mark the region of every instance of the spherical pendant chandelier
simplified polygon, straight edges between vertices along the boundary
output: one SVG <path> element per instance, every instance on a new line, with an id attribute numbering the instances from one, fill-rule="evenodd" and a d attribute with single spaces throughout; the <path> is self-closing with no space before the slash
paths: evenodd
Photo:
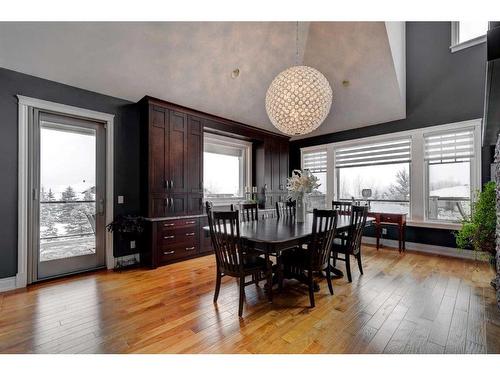
<path id="1" fill-rule="evenodd" d="M 290 135 L 303 135 L 311 132 L 320 126 L 327 116 L 331 108 L 333 93 L 328 81 L 322 73 L 315 69 L 307 66 L 297 66 L 299 65 L 288 68 L 275 77 L 267 91 L 265 102 L 267 113 L 270 120 L 275 127 L 284 133 Z M 297 48 L 296 59 L 298 61 L 298 22 L 297 24 L 296 44 Z"/>

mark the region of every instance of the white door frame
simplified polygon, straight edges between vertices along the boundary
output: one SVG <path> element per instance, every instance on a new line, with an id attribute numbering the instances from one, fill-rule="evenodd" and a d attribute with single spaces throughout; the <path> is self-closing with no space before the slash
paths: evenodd
<path id="1" fill-rule="evenodd" d="M 18 214 L 18 267 L 16 277 L 16 288 L 21 288 L 27 286 L 28 246 L 28 199 L 29 195 L 28 188 L 29 163 L 28 156 L 29 149 L 28 138 L 28 131 L 29 123 L 28 114 L 29 108 L 34 108 L 101 121 L 105 123 L 106 133 L 106 211 L 105 223 L 110 223 L 113 219 L 114 187 L 114 164 L 113 137 L 114 115 L 38 99 L 17 95 L 18 103 Z M 113 233 L 106 231 L 105 243 L 106 265 L 109 270 L 115 266 L 115 260 L 113 256 Z"/>

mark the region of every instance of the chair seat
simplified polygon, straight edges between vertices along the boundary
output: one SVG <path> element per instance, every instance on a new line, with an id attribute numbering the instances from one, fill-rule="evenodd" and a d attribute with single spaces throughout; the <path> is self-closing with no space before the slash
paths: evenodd
<path id="1" fill-rule="evenodd" d="M 244 259 L 243 266 L 245 270 L 264 269 L 266 268 L 266 261 L 264 258 L 260 257 L 257 255 L 251 254 L 253 255 L 246 255 Z"/>
<path id="2" fill-rule="evenodd" d="M 359 252 L 357 251 L 356 253 L 352 253 L 344 243 L 342 239 L 336 238 L 335 238 L 333 242 L 333 252 L 344 254 L 351 253 L 349 254 L 355 255 Z"/>

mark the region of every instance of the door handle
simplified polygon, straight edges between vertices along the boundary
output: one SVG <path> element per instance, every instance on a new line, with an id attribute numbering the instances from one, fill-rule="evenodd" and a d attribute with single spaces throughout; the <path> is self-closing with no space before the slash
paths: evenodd
<path id="1" fill-rule="evenodd" d="M 186 221 L 185 224 L 196 224 L 196 221 Z"/>
<path id="2" fill-rule="evenodd" d="M 175 251 L 166 251 L 168 252 L 163 252 L 164 255 L 170 255 L 175 253 Z"/>
<path id="3" fill-rule="evenodd" d="M 194 250 L 196 248 L 194 247 L 186 247 L 186 251 Z"/>
<path id="4" fill-rule="evenodd" d="M 170 180 L 170 188 L 172 189 L 174 185 L 174 181 L 172 180 Z"/>
<path id="5" fill-rule="evenodd" d="M 186 236 L 193 236 L 196 234 L 193 232 L 189 233 L 186 233 Z"/>
<path id="6" fill-rule="evenodd" d="M 172 239 L 176 237 L 172 235 L 170 236 L 164 236 L 164 239 Z"/>
<path id="7" fill-rule="evenodd" d="M 103 215 L 104 213 L 104 199 L 100 199 L 98 205 L 98 213 L 99 215 Z"/>
<path id="8" fill-rule="evenodd" d="M 174 206 L 173 199 L 174 198 L 169 198 L 170 202 L 170 207 L 173 207 Z"/>

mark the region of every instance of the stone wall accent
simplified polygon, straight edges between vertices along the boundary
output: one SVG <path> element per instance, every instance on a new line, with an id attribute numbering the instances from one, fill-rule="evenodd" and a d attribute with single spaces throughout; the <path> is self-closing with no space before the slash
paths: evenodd
<path id="1" fill-rule="evenodd" d="M 498 307 L 500 308 L 500 136 L 499 134 L 497 141 L 495 149 L 495 170 L 496 194 L 497 222 L 496 231 L 496 265 L 497 273 L 496 278 L 492 280 L 492 284 L 496 289 Z"/>

